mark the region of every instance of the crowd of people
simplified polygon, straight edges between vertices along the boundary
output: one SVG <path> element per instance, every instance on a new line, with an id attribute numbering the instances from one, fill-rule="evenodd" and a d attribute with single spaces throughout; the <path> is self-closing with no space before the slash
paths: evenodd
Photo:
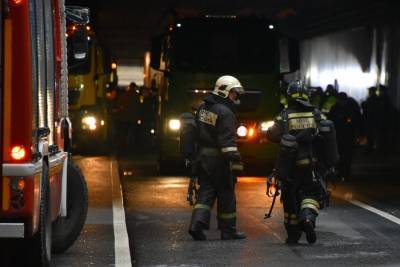
<path id="1" fill-rule="evenodd" d="M 142 148 L 151 148 L 154 146 L 154 142 L 156 127 L 155 123 L 156 105 L 156 93 L 151 88 L 139 87 L 133 81 L 128 87 L 115 90 L 114 94 L 110 102 L 110 113 L 112 117 L 112 140 L 113 146 L 116 151 L 129 151 L 125 148 L 141 147 Z"/>
<path id="2" fill-rule="evenodd" d="M 349 179 L 354 150 L 357 145 L 366 145 L 365 153 L 379 152 L 387 154 L 395 152 L 395 148 L 391 145 L 398 130 L 396 126 L 397 111 L 390 100 L 387 87 L 383 85 L 368 88 L 368 96 L 360 105 L 355 99 L 343 92 L 338 92 L 333 85 L 328 85 L 324 92 L 321 87 L 313 88 L 310 101 L 315 107 L 320 109 L 328 119 L 332 120 L 335 125 L 340 159 L 338 169 L 340 177 L 344 180 Z"/>

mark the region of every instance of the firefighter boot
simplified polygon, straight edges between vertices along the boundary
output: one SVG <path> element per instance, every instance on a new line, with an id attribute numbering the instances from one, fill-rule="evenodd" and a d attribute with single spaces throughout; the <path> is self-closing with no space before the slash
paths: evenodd
<path id="1" fill-rule="evenodd" d="M 305 220 L 303 223 L 303 229 L 306 235 L 307 242 L 310 244 L 314 244 L 315 243 L 317 238 L 316 235 L 314 228 L 314 223 L 310 220 Z"/>
<path id="2" fill-rule="evenodd" d="M 236 218 L 233 218 L 229 219 L 221 219 L 218 221 L 218 225 L 221 231 L 221 239 L 224 240 L 225 240 L 246 239 L 246 235 L 242 232 L 237 231 L 236 226 Z"/>
<path id="3" fill-rule="evenodd" d="M 317 216 L 318 216 L 319 203 L 316 201 L 312 199 L 304 199 L 302 202 L 302 208 L 300 214 L 300 219 L 303 231 L 305 232 L 306 236 L 306 238 L 309 244 L 314 244 L 316 241 L 317 237 L 314 229 Z"/>
<path id="4" fill-rule="evenodd" d="M 235 229 L 228 229 L 230 230 L 225 229 L 221 231 L 221 239 L 224 240 L 229 240 L 242 239 L 246 239 L 246 237 L 245 233 L 241 232 L 239 232 Z"/>
<path id="5" fill-rule="evenodd" d="M 201 222 L 194 222 L 193 219 L 190 225 L 189 231 L 188 231 L 191 236 L 192 236 L 193 240 L 199 241 L 201 240 L 205 240 L 207 239 L 206 236 L 203 231 L 204 228 Z"/>
<path id="6" fill-rule="evenodd" d="M 206 240 L 206 236 L 203 231 L 204 229 L 208 229 L 209 227 L 210 215 L 210 211 L 206 209 L 200 208 L 196 208 L 196 206 L 201 206 L 199 205 L 195 205 L 195 209 L 193 211 L 190 225 L 188 233 L 192 236 L 192 238 L 197 241 L 200 240 Z"/>
<path id="7" fill-rule="evenodd" d="M 189 234 L 192 236 L 193 240 L 198 241 L 206 240 L 207 239 L 206 236 L 201 228 L 190 228 L 189 230 Z"/>
<path id="8" fill-rule="evenodd" d="M 288 236 L 285 242 L 286 244 L 291 245 L 296 245 L 301 237 L 301 232 L 298 226 L 299 225 L 293 225 L 285 224 L 285 227 L 287 232 L 287 236 Z"/>

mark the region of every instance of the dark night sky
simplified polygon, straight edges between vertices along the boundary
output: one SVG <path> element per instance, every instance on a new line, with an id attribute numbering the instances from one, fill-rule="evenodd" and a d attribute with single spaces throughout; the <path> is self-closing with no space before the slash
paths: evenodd
<path id="1" fill-rule="evenodd" d="M 368 0 L 268 0 L 171 0 L 145 0 L 141 1 L 129 0 L 66 0 L 66 5 L 76 5 L 87 6 L 91 8 L 91 15 L 95 30 L 101 43 L 110 49 L 115 57 L 121 64 L 142 64 L 144 52 L 150 48 L 150 39 L 161 27 L 163 19 L 172 9 L 187 14 L 197 13 L 205 14 L 254 15 L 267 17 L 284 25 L 294 34 L 301 35 L 307 25 L 318 24 L 318 21 L 339 16 L 337 20 L 341 20 L 340 15 L 347 11 L 348 17 L 356 15 L 367 7 L 374 8 L 374 5 L 387 1 Z"/>

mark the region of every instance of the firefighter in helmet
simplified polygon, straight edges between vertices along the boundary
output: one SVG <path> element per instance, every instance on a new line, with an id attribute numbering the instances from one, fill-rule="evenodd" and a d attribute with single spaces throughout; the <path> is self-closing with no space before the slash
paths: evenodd
<path id="1" fill-rule="evenodd" d="M 234 239 L 243 239 L 247 237 L 242 233 L 237 231 L 236 226 L 236 203 L 235 190 L 236 176 L 237 172 L 243 169 L 240 153 L 237 148 L 236 139 L 236 130 L 237 125 L 235 113 L 236 105 L 240 103 L 239 96 L 245 92 L 239 80 L 231 76 L 222 76 L 216 81 L 214 91 L 205 97 L 204 102 L 199 108 L 196 115 L 196 122 L 198 129 L 198 154 L 197 152 L 198 166 L 197 170 L 200 186 L 196 202 L 194 206 L 189 229 L 189 234 L 196 240 L 206 240 L 203 230 L 209 229 L 211 210 L 216 200 L 218 205 L 217 209 L 218 217 L 218 228 L 221 232 L 221 239 L 225 240 Z"/>
<path id="2" fill-rule="evenodd" d="M 315 226 L 320 207 L 324 198 L 324 189 L 320 179 L 322 178 L 319 174 L 318 167 L 319 161 L 324 162 L 327 169 L 335 164 L 337 160 L 337 153 L 334 129 L 332 123 L 325 120 L 320 111 L 310 104 L 309 99 L 309 91 L 301 81 L 296 81 L 289 84 L 287 91 L 288 101 L 288 105 L 275 120 L 275 124 L 267 132 L 267 138 L 271 141 L 280 144 L 276 165 L 275 176 L 281 183 L 282 187 L 282 198 L 284 210 L 284 223 L 287 234 L 286 244 L 297 244 L 304 230 L 308 243 L 312 244 L 316 242 Z M 326 140 L 322 146 L 322 152 L 317 151 L 315 146 L 317 139 L 320 135 L 320 131 L 328 134 Z"/>

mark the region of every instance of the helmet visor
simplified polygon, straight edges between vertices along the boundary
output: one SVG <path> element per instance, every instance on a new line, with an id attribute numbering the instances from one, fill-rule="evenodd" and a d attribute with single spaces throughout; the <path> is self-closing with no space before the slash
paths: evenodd
<path id="1" fill-rule="evenodd" d="M 230 90 L 232 90 L 239 94 L 240 95 L 245 93 L 244 88 L 242 87 L 234 87 Z"/>

